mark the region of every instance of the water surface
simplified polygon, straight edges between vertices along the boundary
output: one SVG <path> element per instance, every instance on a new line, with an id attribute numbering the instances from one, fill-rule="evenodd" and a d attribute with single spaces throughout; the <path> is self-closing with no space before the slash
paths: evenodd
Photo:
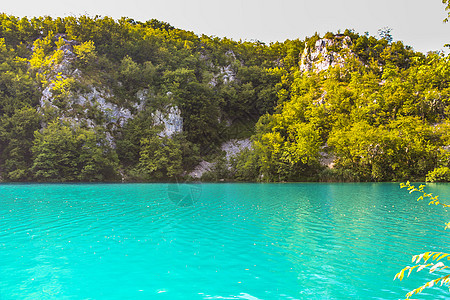
<path id="1" fill-rule="evenodd" d="M 426 272 L 414 274 L 405 282 L 393 281 L 394 274 L 410 263 L 412 255 L 428 251 L 450 251 L 449 232 L 444 230 L 444 223 L 450 220 L 450 214 L 442 208 L 415 201 L 417 197 L 399 189 L 398 184 L 204 184 L 188 185 L 166 184 L 1 184 L 0 189 L 0 299 L 400 299 L 409 291 L 432 277 Z M 429 191 L 440 195 L 441 200 L 450 199 L 450 184 L 429 185 Z M 433 288 L 422 294 L 421 299 L 448 299 L 448 294 Z"/>

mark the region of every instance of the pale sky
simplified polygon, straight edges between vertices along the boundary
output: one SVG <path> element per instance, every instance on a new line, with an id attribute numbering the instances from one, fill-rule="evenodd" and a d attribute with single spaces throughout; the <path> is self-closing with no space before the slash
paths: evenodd
<path id="1" fill-rule="evenodd" d="M 48 15 L 52 17 L 87 14 L 91 16 L 99 15 L 112 17 L 116 19 L 125 16 L 142 22 L 153 18 L 168 22 L 175 27 L 192 31 L 196 33 L 231 38 L 235 40 L 259 40 L 267 43 L 311 36 L 317 31 L 322 35 L 328 31 L 336 32 L 348 28 L 362 34 L 366 31 L 376 36 L 379 28 L 391 27 L 394 40 L 400 40 L 418 51 L 447 50 L 442 46 L 450 42 L 450 23 L 443 24 L 446 13 L 440 0 L 274 0 L 229 0 L 225 1 L 209 0 L 129 0 L 125 1 L 109 0 L 73 0 L 69 1 L 57 0 L 1 0 L 1 10 L 7 14 L 30 17 Z"/>

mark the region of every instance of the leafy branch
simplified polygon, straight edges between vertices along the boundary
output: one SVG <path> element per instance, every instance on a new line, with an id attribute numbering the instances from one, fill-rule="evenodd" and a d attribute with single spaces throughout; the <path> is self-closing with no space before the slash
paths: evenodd
<path id="1" fill-rule="evenodd" d="M 442 3 L 446 5 L 445 10 L 448 11 L 450 10 L 450 0 L 442 0 Z M 449 19 L 450 13 L 449 12 L 449 16 L 448 16 L 443 20 L 445 24 L 446 23 L 450 20 Z"/>
<path id="2" fill-rule="evenodd" d="M 404 277 L 406 271 L 408 278 L 414 269 L 417 269 L 417 273 L 418 272 L 426 268 L 430 267 L 429 273 L 432 273 L 436 271 L 439 272 L 445 269 L 449 269 L 449 266 L 446 266 L 443 262 L 439 261 L 447 257 L 447 260 L 450 260 L 450 254 L 441 252 L 428 252 L 418 255 L 414 255 L 411 261 L 417 265 L 412 267 L 408 266 L 403 269 L 395 275 L 394 280 L 398 278 L 401 281 Z M 429 281 L 423 285 L 411 291 L 406 295 L 406 299 L 409 299 L 412 295 L 420 293 L 426 288 L 431 287 L 440 283 L 440 286 L 445 285 L 450 286 L 450 274 L 448 275 L 442 276 L 433 280 Z M 426 263 L 430 259 L 437 263 Z M 423 265 L 418 263 L 423 259 Z"/>
<path id="3" fill-rule="evenodd" d="M 394 276 L 394 280 L 396 279 L 403 280 L 406 271 L 407 273 L 407 277 L 409 277 L 411 273 L 415 268 L 418 272 L 426 268 L 429 268 L 429 273 L 438 272 L 450 268 L 439 260 L 445 259 L 450 260 L 450 253 L 438 252 L 426 252 L 412 257 L 412 262 L 416 264 L 415 266 L 407 266 Z M 424 190 L 425 185 L 421 185 L 417 188 L 409 182 L 399 184 L 401 188 L 407 188 L 409 193 L 418 192 L 422 194 L 416 201 L 420 201 L 429 198 L 430 200 L 429 205 L 440 205 L 445 208 L 450 206 L 444 203 L 442 203 L 438 200 L 438 196 L 434 196 L 430 193 L 426 193 Z M 425 288 L 429 288 L 440 283 L 440 286 L 446 285 L 450 287 L 450 273 L 449 275 L 441 276 L 433 280 L 427 282 L 423 285 L 407 293 L 406 299 L 409 299 L 412 295 L 421 293 Z M 445 229 L 450 228 L 450 222 L 446 224 Z M 434 262 L 426 263 L 430 260 Z M 423 259 L 423 263 L 419 263 L 422 261 Z"/>
<path id="4" fill-rule="evenodd" d="M 446 208 L 450 207 L 450 205 L 443 203 L 440 202 L 438 198 L 439 197 L 438 195 L 434 196 L 433 195 L 432 193 L 426 193 L 424 190 L 425 185 L 420 185 L 417 189 L 413 184 L 412 186 L 408 180 L 406 183 L 400 183 L 400 188 L 407 188 L 410 194 L 414 192 L 420 192 L 422 195 L 416 199 L 419 201 L 424 200 L 428 198 L 430 199 L 429 205 L 440 205 L 445 208 Z M 449 221 L 446 225 L 445 229 L 446 229 L 450 228 L 450 223 Z"/>

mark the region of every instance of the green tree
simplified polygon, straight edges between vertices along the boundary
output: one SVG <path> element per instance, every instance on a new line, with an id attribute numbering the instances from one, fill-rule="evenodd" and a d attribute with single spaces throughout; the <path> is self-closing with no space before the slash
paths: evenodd
<path id="1" fill-rule="evenodd" d="M 117 156 L 108 144 L 105 133 L 102 130 L 86 129 L 79 127 L 68 122 L 57 119 L 51 123 L 41 131 L 36 131 L 32 149 L 34 159 L 32 169 L 35 178 L 39 181 L 96 181 L 113 180 L 117 178 L 117 169 L 118 165 Z"/>
<path id="2" fill-rule="evenodd" d="M 10 116 L 4 115 L 1 119 L 0 124 L 0 137 L 1 143 L 0 150 L 4 176 L 6 180 L 13 181 L 27 181 L 32 179 L 32 175 L 30 170 L 32 165 L 32 157 L 31 148 L 33 144 L 33 133 L 40 128 L 41 115 L 33 108 L 25 107 L 17 110 Z"/>
<path id="3" fill-rule="evenodd" d="M 378 181 L 401 180 L 405 178 L 411 178 L 424 179 L 426 174 L 436 165 L 440 145 L 434 141 L 439 140 L 439 135 L 433 128 L 416 117 L 403 117 L 382 126 L 373 126 L 364 121 L 353 124 L 349 128 L 333 130 L 328 140 L 328 144 L 333 150 L 337 157 L 336 168 L 355 170 L 356 180 L 371 181 Z"/>
<path id="4" fill-rule="evenodd" d="M 429 273 L 438 273 L 450 267 L 444 264 L 442 260 L 450 260 L 450 253 L 438 252 L 426 252 L 421 254 L 413 256 L 412 261 L 416 265 L 411 267 L 407 266 L 395 275 L 394 279 L 404 280 L 403 279 L 407 271 L 407 278 L 415 268 L 418 272 L 424 269 L 429 269 Z M 425 185 L 421 185 L 417 188 L 408 181 L 406 184 L 402 183 L 400 185 L 401 188 L 407 188 L 410 193 L 417 192 L 422 195 L 417 199 L 418 201 L 428 199 L 430 200 L 429 205 L 438 205 L 444 208 L 450 207 L 450 205 L 448 205 L 439 201 L 438 197 L 424 191 Z M 406 298 L 409 299 L 412 295 L 421 293 L 424 289 L 433 287 L 439 285 L 437 284 L 450 286 L 450 274 L 440 276 L 437 278 L 427 282 L 423 285 L 407 293 Z M 450 228 L 450 221 L 446 225 L 445 229 Z"/>
<path id="5" fill-rule="evenodd" d="M 93 67 L 92 65 L 96 63 L 98 57 L 95 46 L 93 41 L 89 40 L 79 45 L 75 45 L 73 48 L 76 56 L 77 57 L 76 66 L 86 69 L 92 69 Z"/>
<path id="6" fill-rule="evenodd" d="M 393 40 L 392 33 L 391 35 L 392 28 L 386 27 L 383 28 L 378 30 L 378 35 L 379 33 L 380 38 L 385 40 L 389 43 L 391 43 Z"/>
<path id="7" fill-rule="evenodd" d="M 155 136 L 147 138 L 141 139 L 141 148 L 138 169 L 141 174 L 143 174 L 143 178 L 147 180 L 156 180 L 171 179 L 181 175 L 183 170 L 182 165 L 183 160 L 182 155 L 182 150 L 180 149 L 180 145 L 175 139 L 166 137 L 160 137 L 155 135 Z"/>
<path id="8" fill-rule="evenodd" d="M 450 0 L 442 0 L 442 3 L 446 5 L 445 8 L 446 11 L 450 11 L 450 4 Z M 448 19 L 450 16 L 450 12 L 448 14 L 448 18 L 447 16 L 444 20 L 444 22 L 448 22 L 449 19 Z"/>

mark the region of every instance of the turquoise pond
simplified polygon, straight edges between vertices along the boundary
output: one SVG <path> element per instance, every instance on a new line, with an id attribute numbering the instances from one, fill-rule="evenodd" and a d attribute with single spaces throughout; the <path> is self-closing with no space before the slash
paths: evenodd
<path id="1" fill-rule="evenodd" d="M 306 184 L 0 184 L 0 299 L 403 299 L 408 291 L 433 278 L 427 271 L 412 274 L 410 278 L 401 282 L 393 280 L 395 273 L 411 262 L 411 255 L 429 251 L 450 251 L 450 231 L 444 231 L 444 223 L 450 220 L 450 213 L 439 207 L 416 201 L 417 196 L 409 194 L 397 184 Z M 414 299 L 449 299 L 448 289 L 432 288 Z M 440 195 L 440 200 L 450 199 L 450 184 L 434 184 L 427 187 L 429 192 Z"/>

